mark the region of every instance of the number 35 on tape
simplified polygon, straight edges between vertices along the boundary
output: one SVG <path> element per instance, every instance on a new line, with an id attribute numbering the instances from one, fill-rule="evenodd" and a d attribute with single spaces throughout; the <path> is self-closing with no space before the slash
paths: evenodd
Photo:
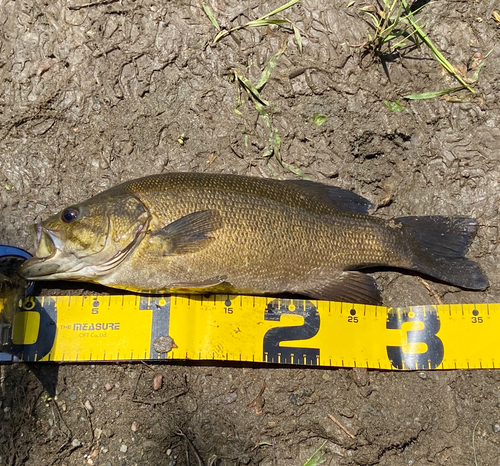
<path id="1" fill-rule="evenodd" d="M 343 367 L 360 367 L 393 370 L 500 368 L 500 304 L 418 306 L 395 309 L 377 306 L 293 299 L 275 299 L 256 297 L 216 295 L 208 297 L 199 296 L 143 297 L 127 296 L 87 296 L 30 298 L 15 314 L 14 322 L 2 325 L 3 342 L 0 351 L 14 360 L 37 361 L 201 360 L 234 361 L 295 365 Z"/>

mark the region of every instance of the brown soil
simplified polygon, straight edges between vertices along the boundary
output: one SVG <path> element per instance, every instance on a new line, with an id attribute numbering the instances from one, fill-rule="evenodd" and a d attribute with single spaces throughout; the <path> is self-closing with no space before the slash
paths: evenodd
<path id="1" fill-rule="evenodd" d="M 303 31 L 303 53 L 299 53 L 292 31 L 274 26 L 240 30 L 212 45 L 216 31 L 197 1 L 137 0 L 73 1 L 0 0 L 0 242 L 32 250 L 28 226 L 70 204 L 130 178 L 166 171 L 210 171 L 285 178 L 296 176 L 268 155 L 270 131 L 248 99 L 238 106 L 238 85 L 231 79 L 237 69 L 255 84 L 269 61 L 285 42 L 287 46 L 262 93 L 281 140 L 281 157 L 313 179 L 347 188 L 383 205 L 376 214 L 388 218 L 401 215 L 464 214 L 477 217 L 482 227 L 470 253 L 489 275 L 491 286 L 485 293 L 466 292 L 439 283 L 430 285 L 444 303 L 500 302 L 498 232 L 500 107 L 498 102 L 500 57 L 496 48 L 486 60 L 473 94 L 463 91 L 454 98 L 410 101 L 401 98 L 408 94 L 456 87 L 456 81 L 444 72 L 425 46 L 379 57 L 364 56 L 359 45 L 366 41 L 369 28 L 359 10 L 361 2 L 305 0 L 282 13 Z M 500 373 L 495 371 L 391 372 L 201 364 L 87 364 L 1 365 L 0 465 L 301 465 L 324 442 L 326 465 L 498 465 L 500 455 Z M 500 25 L 493 19 L 494 0 L 428 3 L 417 15 L 435 44 L 458 70 L 472 77 L 475 54 L 485 55 L 500 40 Z M 436 302 L 418 277 L 393 272 L 375 273 L 387 306 Z M 206 0 L 225 29 L 263 15 L 285 2 L 265 1 Z M 400 100 L 408 111 L 390 111 L 383 102 Z M 154 375 L 163 375 L 162 388 L 153 391 Z M 331 413 L 352 435 L 353 439 L 326 416 Z M 315 113 L 328 117 L 320 127 L 312 121 Z M 37 291 L 47 294 L 58 293 L 57 287 Z"/>

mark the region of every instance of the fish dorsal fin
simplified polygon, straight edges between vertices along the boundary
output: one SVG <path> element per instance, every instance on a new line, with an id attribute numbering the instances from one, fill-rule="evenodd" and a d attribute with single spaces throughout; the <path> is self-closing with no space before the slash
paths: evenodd
<path id="1" fill-rule="evenodd" d="M 374 279 L 370 276 L 364 273 L 356 271 L 345 271 L 339 273 L 328 279 L 322 281 L 317 285 L 306 290 L 306 294 L 315 299 L 353 303 L 381 305 L 381 296 Z"/>
<path id="2" fill-rule="evenodd" d="M 172 222 L 157 232 L 150 233 L 150 241 L 155 243 L 159 242 L 162 246 L 164 255 L 186 254 L 195 252 L 206 247 L 213 239 L 210 234 L 222 227 L 222 221 L 220 213 L 216 210 L 205 210 L 191 213 Z"/>
<path id="3" fill-rule="evenodd" d="M 349 190 L 306 180 L 285 180 L 284 182 L 294 186 L 302 190 L 308 197 L 313 197 L 327 205 L 333 209 L 345 212 L 346 211 L 361 214 L 368 214 L 368 210 L 374 205 L 370 201 L 356 194 Z"/>

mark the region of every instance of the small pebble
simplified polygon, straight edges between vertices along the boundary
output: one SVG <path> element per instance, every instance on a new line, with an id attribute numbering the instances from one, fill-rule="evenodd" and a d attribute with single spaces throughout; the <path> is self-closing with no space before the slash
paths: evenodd
<path id="1" fill-rule="evenodd" d="M 500 423 L 496 423 L 494 424 L 493 424 L 492 428 L 494 433 L 499 433 L 500 431 Z"/>
<path id="2" fill-rule="evenodd" d="M 133 432 L 137 432 L 138 428 L 138 423 L 137 421 L 133 421 L 132 426 L 131 424 L 131 429 Z"/>
<path id="3" fill-rule="evenodd" d="M 153 346 L 154 350 L 159 354 L 166 353 L 170 352 L 173 348 L 178 348 L 173 339 L 169 336 L 160 336 L 154 341 Z"/>
<path id="4" fill-rule="evenodd" d="M 94 433 L 94 438 L 97 440 L 99 440 L 101 437 L 103 430 L 99 428 L 95 428 Z"/>
<path id="5" fill-rule="evenodd" d="M 232 392 L 225 395 L 224 395 L 223 399 L 224 403 L 228 404 L 233 403 L 237 400 L 238 397 L 237 392 Z"/>
<path id="6" fill-rule="evenodd" d="M 105 397 L 104 397 L 103 401 L 106 402 L 111 402 L 117 400 L 119 396 L 118 395 L 117 393 L 112 393 L 114 394 L 110 394 Z"/>
<path id="7" fill-rule="evenodd" d="M 92 389 L 96 389 L 98 385 L 98 384 L 94 382 L 92 385 Z"/>
<path id="8" fill-rule="evenodd" d="M 160 374 L 156 374 L 153 379 L 153 390 L 157 391 L 158 390 L 162 387 L 163 376 Z"/>
<path id="9" fill-rule="evenodd" d="M 105 386 L 105 390 L 108 391 L 112 390 L 113 386 L 112 384 L 108 383 L 106 383 Z"/>
<path id="10" fill-rule="evenodd" d="M 352 369 L 353 377 L 353 379 L 355 383 L 358 387 L 364 387 L 368 385 L 369 385 L 370 381 L 368 370 L 365 368 L 360 367 L 356 367 Z"/>
<path id="11" fill-rule="evenodd" d="M 80 440 L 78 439 L 73 439 L 72 443 L 72 447 L 75 448 L 80 447 L 82 444 Z"/>
<path id="12" fill-rule="evenodd" d="M 128 449 L 127 445 L 123 444 L 120 447 L 120 452 L 125 453 L 126 453 Z"/>
<path id="13" fill-rule="evenodd" d="M 69 398 L 71 402 L 72 401 L 75 401 L 77 397 L 77 395 L 75 394 L 71 394 Z"/>
<path id="14" fill-rule="evenodd" d="M 91 414 L 95 411 L 94 410 L 93 406 L 89 400 L 86 400 L 84 404 L 85 407 L 90 414 Z"/>

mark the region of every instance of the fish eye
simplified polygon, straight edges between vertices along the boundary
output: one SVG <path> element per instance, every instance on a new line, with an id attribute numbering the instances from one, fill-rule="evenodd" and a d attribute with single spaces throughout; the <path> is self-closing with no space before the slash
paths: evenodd
<path id="1" fill-rule="evenodd" d="M 79 210 L 70 207 L 66 209 L 62 212 L 61 217 L 62 220 L 67 223 L 71 222 L 75 220 L 79 217 Z"/>

